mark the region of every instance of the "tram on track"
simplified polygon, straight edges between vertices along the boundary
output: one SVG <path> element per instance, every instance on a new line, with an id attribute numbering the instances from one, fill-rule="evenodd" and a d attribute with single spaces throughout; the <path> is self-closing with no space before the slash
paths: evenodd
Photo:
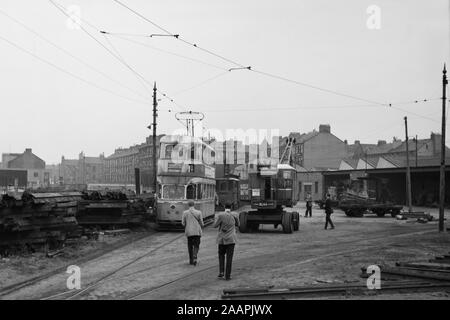
<path id="1" fill-rule="evenodd" d="M 201 211 L 205 224 L 209 223 L 214 221 L 215 207 L 215 188 L 216 184 L 215 177 L 215 169 L 212 164 L 214 156 L 214 149 L 199 138 L 180 135 L 168 135 L 161 138 L 160 143 L 160 153 L 158 163 L 158 172 L 157 177 L 159 185 L 159 198 L 157 204 L 156 222 L 159 229 L 182 229 L 181 221 L 183 211 L 188 210 L 188 201 L 193 199 L 195 208 Z"/>

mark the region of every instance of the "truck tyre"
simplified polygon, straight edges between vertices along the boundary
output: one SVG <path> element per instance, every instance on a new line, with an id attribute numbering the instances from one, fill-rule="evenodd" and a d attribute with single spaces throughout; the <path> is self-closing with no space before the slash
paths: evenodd
<path id="1" fill-rule="evenodd" d="M 282 215 L 282 224 L 283 232 L 286 233 L 292 233 L 294 228 L 293 224 L 293 220 L 292 213 L 290 212 L 284 212 Z"/>
<path id="2" fill-rule="evenodd" d="M 239 221 L 240 227 L 239 225 L 239 230 L 241 233 L 245 233 L 248 232 L 247 220 L 248 212 L 241 212 L 239 215 Z"/>
<path id="3" fill-rule="evenodd" d="M 384 217 L 386 213 L 384 210 L 377 210 L 376 213 L 377 216 L 380 217 Z"/>
<path id="4" fill-rule="evenodd" d="M 366 210 L 362 209 L 358 209 L 360 210 L 357 210 L 355 217 L 363 217 L 364 215 L 364 211 Z"/>
<path id="5" fill-rule="evenodd" d="M 396 216 L 400 214 L 400 210 L 398 209 L 395 209 L 391 210 L 391 217 L 395 218 Z"/>
<path id="6" fill-rule="evenodd" d="M 299 229 L 299 224 L 300 214 L 297 212 L 293 212 L 293 229 L 294 231 L 298 231 Z"/>

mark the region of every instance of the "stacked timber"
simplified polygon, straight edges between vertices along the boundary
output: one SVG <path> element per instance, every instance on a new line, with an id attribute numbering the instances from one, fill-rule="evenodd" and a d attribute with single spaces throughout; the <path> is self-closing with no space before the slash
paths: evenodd
<path id="1" fill-rule="evenodd" d="M 132 193 L 127 194 L 123 192 L 106 191 L 102 192 L 97 191 L 83 192 L 83 198 L 79 203 L 77 218 L 78 223 L 83 226 L 90 225 L 117 225 L 138 224 L 144 221 L 147 209 L 143 200 L 135 197 Z"/>
<path id="2" fill-rule="evenodd" d="M 42 193 L 24 192 L 22 193 L 11 193 L 2 195 L 0 203 L 0 247 L 23 246 L 30 246 L 46 244 L 53 246 L 58 246 L 62 244 L 70 233 L 77 228 L 77 222 L 76 217 L 78 201 L 81 200 L 81 193 L 77 192 L 59 193 Z"/>

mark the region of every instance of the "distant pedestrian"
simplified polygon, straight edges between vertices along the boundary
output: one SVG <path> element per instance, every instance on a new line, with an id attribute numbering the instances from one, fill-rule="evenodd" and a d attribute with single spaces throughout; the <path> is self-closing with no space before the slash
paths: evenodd
<path id="1" fill-rule="evenodd" d="M 232 263 L 235 245 L 237 241 L 236 232 L 236 227 L 239 227 L 239 220 L 235 214 L 231 212 L 231 206 L 226 203 L 224 212 L 219 214 L 214 224 L 214 228 L 219 228 L 218 236 L 217 240 L 218 246 L 219 268 L 219 273 L 218 277 L 223 279 L 225 275 L 225 280 L 231 280 L 231 275 Z"/>
<path id="2" fill-rule="evenodd" d="M 305 200 L 306 202 L 306 208 L 305 217 L 308 217 L 308 213 L 310 218 L 312 215 L 312 198 L 310 193 L 308 193 Z"/>
<path id="3" fill-rule="evenodd" d="M 331 199 L 329 194 L 327 194 L 326 197 L 325 205 L 324 207 L 326 216 L 325 229 L 326 230 L 328 226 L 329 223 L 331 227 L 331 229 L 334 229 L 334 225 L 331 219 L 331 214 L 333 213 L 333 209 L 331 207 Z"/>
<path id="4" fill-rule="evenodd" d="M 185 228 L 185 233 L 187 237 L 187 241 L 189 257 L 189 263 L 194 266 L 197 265 L 197 260 L 202 232 L 202 228 L 204 225 L 202 214 L 202 212 L 194 208 L 194 201 L 189 199 L 188 205 L 189 209 L 183 212 L 182 219 L 182 224 Z"/>

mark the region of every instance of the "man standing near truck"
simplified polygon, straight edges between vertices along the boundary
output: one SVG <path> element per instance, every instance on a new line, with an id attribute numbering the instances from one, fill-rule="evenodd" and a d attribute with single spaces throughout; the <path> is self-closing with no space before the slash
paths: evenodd
<path id="1" fill-rule="evenodd" d="M 310 193 L 308 193 L 305 200 L 306 202 L 306 208 L 305 217 L 308 217 L 308 213 L 310 218 L 312 215 L 312 198 Z"/>

